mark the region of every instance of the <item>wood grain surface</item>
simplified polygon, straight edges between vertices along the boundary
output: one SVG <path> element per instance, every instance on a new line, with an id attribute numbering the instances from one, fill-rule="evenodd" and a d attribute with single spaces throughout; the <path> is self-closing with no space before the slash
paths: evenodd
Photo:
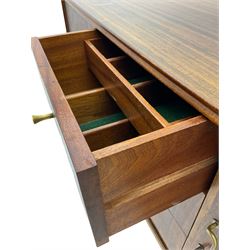
<path id="1" fill-rule="evenodd" d="M 114 100 L 113 100 L 103 88 L 97 88 L 97 89 L 86 91 L 79 95 L 75 95 L 72 99 L 72 97 L 67 97 L 67 99 L 72 110 L 79 124 L 104 117 L 120 111 Z"/>
<path id="2" fill-rule="evenodd" d="M 39 38 L 32 38 L 32 47 L 37 64 L 46 90 L 48 94 L 49 100 L 53 109 L 53 112 L 56 118 L 62 133 L 76 172 L 80 172 L 89 168 L 96 166 L 96 162 L 81 131 L 79 126 L 69 105 L 62 90 L 50 62 L 47 57 L 45 51 L 47 52 L 46 48 L 50 48 L 46 44 L 51 40 L 50 46 L 55 40 L 67 44 L 67 43 L 71 44 L 71 40 L 74 36 L 77 39 L 84 38 L 84 33 L 75 33 L 72 37 L 67 37 L 61 36 L 61 40 L 57 37 L 37 39 Z M 91 33 L 86 33 L 86 37 L 90 37 Z"/>
<path id="3" fill-rule="evenodd" d="M 45 37 L 40 40 L 44 50 L 47 58 L 64 93 L 66 95 L 72 94 L 78 92 L 95 88 L 100 87 L 97 80 L 94 76 L 89 70 L 85 50 L 83 43 L 84 40 L 93 38 L 98 37 L 99 32 L 95 31 L 90 31 L 86 32 L 81 32 L 71 33 L 71 35 L 61 35 L 49 37 Z"/>
<path id="4" fill-rule="evenodd" d="M 77 10 L 73 9 L 67 4 L 66 0 L 61 0 L 62 4 L 62 8 L 64 16 L 65 23 L 65 27 L 67 32 L 73 31 L 88 30 L 94 29 L 94 27 L 88 20 L 84 19 L 79 15 L 77 14 Z"/>
<path id="5" fill-rule="evenodd" d="M 44 82 L 50 101 L 68 150 L 87 211 L 97 245 L 103 244 L 109 240 L 109 236 L 140 221 L 156 214 L 173 205 L 207 189 L 217 168 L 218 136 L 218 128 L 201 115 L 169 124 L 155 110 L 139 93 L 148 93 L 145 88 L 151 84 L 155 85 L 155 81 L 143 81 L 133 85 L 126 78 L 122 76 L 121 72 L 130 77 L 136 77 L 140 75 L 133 75 L 123 67 L 116 69 L 124 59 L 119 55 L 111 55 L 111 58 L 107 58 L 94 47 L 91 51 L 97 52 L 97 58 L 85 52 L 84 41 L 88 42 L 101 36 L 98 31 L 85 31 L 56 36 L 32 39 L 32 46 L 40 73 Z M 119 110 L 115 103 L 126 111 L 125 106 L 130 102 L 131 108 L 142 105 L 147 112 L 146 120 L 150 124 L 153 118 L 160 125 L 152 129 L 140 131 L 135 125 L 128 112 L 128 120 L 124 117 L 115 124 L 106 124 L 86 132 L 81 132 L 78 122 L 87 122 L 96 118 L 103 117 Z M 117 82 L 113 79 L 120 80 L 121 91 L 117 95 L 108 88 L 115 89 Z M 93 142 L 97 139 L 102 141 L 104 137 L 108 137 L 103 145 Z M 84 135 L 88 140 L 95 151 L 91 152 Z M 120 136 L 120 131 L 126 128 L 127 132 Z M 110 92 L 115 102 L 106 94 Z M 100 87 L 98 78 L 105 88 Z M 144 135 L 137 136 L 137 132 Z M 92 68 L 92 73 L 87 67 Z"/>
<path id="6" fill-rule="evenodd" d="M 199 116 L 170 126 L 157 131 L 128 140 L 93 152 L 98 165 L 101 186 L 105 208 L 108 230 L 109 234 L 113 234 L 121 230 L 153 215 L 179 202 L 208 188 L 217 165 L 217 130 L 215 126 L 201 116 Z M 198 163 L 210 157 L 212 162 L 205 163 L 205 165 Z M 181 184 L 174 181 L 182 178 Z M 187 170 L 183 170 L 186 166 Z M 199 164 L 194 166 L 192 164 Z"/>
<path id="7" fill-rule="evenodd" d="M 122 197 L 118 204 L 105 204 L 105 208 L 108 231 L 110 235 L 130 226 L 140 221 L 148 218 L 182 201 L 208 189 L 217 168 L 217 159 L 213 157 L 187 167 L 179 171 L 174 172 L 173 174 L 167 175 L 147 185 L 134 190 L 134 192 Z"/>
<path id="8" fill-rule="evenodd" d="M 103 1 L 99 0 L 94 1 L 86 0 L 67 0 L 66 3 L 75 7 L 81 15 L 86 15 L 95 25 L 93 25 L 125 51 L 131 55 L 135 60 L 149 70 L 156 77 L 211 120 L 218 125 L 218 113 L 219 109 L 218 100 L 218 0 L 206 0 L 202 1 L 194 0 L 177 0 L 167 1 L 157 0 L 153 1 L 147 0 L 122 0 L 118 1 L 106 0 Z"/>
<path id="9" fill-rule="evenodd" d="M 199 244 L 203 245 L 204 249 L 205 250 L 213 249 L 213 243 L 211 238 L 208 234 L 207 231 L 207 227 L 214 222 L 214 219 L 219 220 L 219 173 L 217 173 L 215 177 L 207 195 L 199 213 L 197 217 L 190 233 L 183 248 L 183 250 L 195 249 L 195 248 L 199 246 Z M 219 239 L 219 233 L 218 226 L 217 228 L 212 231 L 216 234 L 217 239 Z"/>
<path id="10" fill-rule="evenodd" d="M 155 215 L 156 216 L 151 217 L 151 222 L 153 223 L 156 230 L 159 235 L 164 242 L 168 249 L 173 250 L 182 249 L 183 244 L 184 244 L 189 233 L 193 225 L 195 219 L 198 213 L 203 201 L 205 197 L 204 193 L 200 193 L 160 213 Z"/>
<path id="11" fill-rule="evenodd" d="M 83 133 L 90 148 L 93 151 L 124 141 L 132 138 L 138 136 L 138 133 L 130 123 L 128 119 L 124 119 L 119 121 L 108 124 L 97 128 L 91 129 Z"/>
<path id="12" fill-rule="evenodd" d="M 96 162 L 83 135 L 63 92 L 54 69 L 52 65 L 57 65 L 48 59 L 47 55 L 51 55 L 50 48 L 64 47 L 71 59 L 75 51 L 75 41 L 89 38 L 95 35 L 93 32 L 81 32 L 79 33 L 74 33 L 69 36 L 65 35 L 38 39 L 39 38 L 32 38 L 32 47 L 37 64 L 52 108 L 57 121 L 73 166 L 74 173 L 77 178 L 77 183 L 82 195 L 97 245 L 100 245 L 108 242 L 109 238 L 108 238 L 101 191 L 100 187 L 99 176 Z M 66 57 L 59 52 L 59 56 L 50 57 L 65 63 L 67 68 L 67 60 L 61 60 Z M 59 51 L 55 49 L 54 54 Z M 62 67 L 65 64 L 61 63 Z M 73 50 L 72 47 L 72 41 L 73 43 Z M 75 55 L 78 56 L 77 52 Z"/>
<path id="13" fill-rule="evenodd" d="M 93 152 L 95 158 L 99 169 L 104 202 L 109 202 L 139 186 L 141 186 L 190 165 L 213 156 L 217 156 L 217 128 L 203 117 L 198 116 L 162 129 L 101 149 Z"/>
<path id="14" fill-rule="evenodd" d="M 153 108 L 148 103 L 112 64 L 104 56 L 94 45 L 90 40 L 85 42 L 86 47 L 86 51 L 88 56 L 89 67 L 94 74 L 100 82 L 110 94 L 110 95 L 114 97 L 117 103 L 120 108 L 140 134 L 144 134 L 164 127 L 168 125 L 168 122 Z"/>

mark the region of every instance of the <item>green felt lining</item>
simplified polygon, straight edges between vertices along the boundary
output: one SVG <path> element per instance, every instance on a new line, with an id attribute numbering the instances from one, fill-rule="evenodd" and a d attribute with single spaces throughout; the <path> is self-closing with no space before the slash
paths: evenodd
<path id="1" fill-rule="evenodd" d="M 130 84 L 131 82 L 132 86 L 134 84 L 150 80 L 154 79 L 150 76 L 146 76 L 148 75 L 144 76 L 143 76 L 131 79 L 128 80 Z"/>
<path id="2" fill-rule="evenodd" d="M 197 115 L 198 113 L 197 111 L 190 106 L 188 105 L 182 105 L 179 103 L 175 103 L 175 105 L 171 104 L 171 105 L 166 104 L 157 106 L 154 108 L 169 122 L 173 122 L 187 117 L 191 117 Z"/>
<path id="3" fill-rule="evenodd" d="M 113 123 L 115 122 L 126 118 L 124 114 L 121 112 L 119 112 L 117 113 L 103 117 L 104 118 L 95 119 L 97 120 L 90 121 L 86 123 L 84 123 L 80 125 L 81 131 L 85 131 L 102 126 L 108 124 Z"/>
<path id="4" fill-rule="evenodd" d="M 155 106 L 154 108 L 169 122 L 173 122 L 187 117 L 191 117 L 199 114 L 198 113 L 198 112 L 190 106 L 184 102 L 182 101 L 173 101 L 175 102 L 171 102 L 164 104 Z M 121 112 L 119 112 L 114 114 L 106 116 L 102 118 L 91 121 L 88 122 L 80 125 L 80 127 L 82 131 L 86 131 L 95 128 L 108 124 L 113 123 L 126 118 L 124 114 Z"/>

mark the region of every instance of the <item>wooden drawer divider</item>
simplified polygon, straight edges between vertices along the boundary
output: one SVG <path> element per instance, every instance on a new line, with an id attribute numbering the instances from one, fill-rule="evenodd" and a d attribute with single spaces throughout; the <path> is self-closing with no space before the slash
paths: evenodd
<path id="1" fill-rule="evenodd" d="M 116 101 L 118 105 L 134 126 L 140 134 L 145 134 L 164 127 L 168 126 L 168 122 L 155 110 L 117 70 L 107 58 L 96 48 L 92 42 L 97 39 L 86 41 L 86 49 L 88 57 L 89 62 L 89 66 L 91 70 L 104 87 Z"/>
<path id="2" fill-rule="evenodd" d="M 82 32 L 38 39 L 34 38 L 32 44 L 37 63 L 51 102 L 53 109 L 67 146 L 68 151 L 72 161 L 96 241 L 97 246 L 107 242 L 109 236 L 115 233 L 168 208 L 179 202 L 208 188 L 217 167 L 217 128 L 201 115 L 195 115 L 190 118 L 185 117 L 169 123 L 156 109 L 154 103 L 149 96 L 152 86 L 158 86 L 156 80 L 151 78 L 141 78 L 137 81 L 130 81 L 126 78 L 134 76 L 134 72 L 129 68 L 127 72 L 122 71 L 129 58 L 119 49 L 113 49 L 109 42 L 104 46 L 101 42 L 103 38 L 97 31 Z M 81 131 L 82 125 L 116 113 L 122 112 L 126 115 L 113 122 L 104 124 Z M 72 67 L 71 62 L 75 62 L 76 68 Z M 103 87 L 97 83 L 97 79 L 102 83 Z M 92 74 L 87 67 L 92 70 Z"/>

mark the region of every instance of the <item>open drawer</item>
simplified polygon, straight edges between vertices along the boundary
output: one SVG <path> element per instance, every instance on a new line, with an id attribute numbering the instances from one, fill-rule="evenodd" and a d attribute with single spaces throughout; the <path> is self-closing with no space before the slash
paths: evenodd
<path id="1" fill-rule="evenodd" d="M 56 36 L 32 39 L 32 46 L 39 70 L 49 97 L 53 111 L 58 123 L 70 156 L 92 228 L 97 246 L 107 242 L 110 236 L 140 221 L 150 217 L 208 188 L 217 169 L 217 127 L 202 116 L 146 71 L 98 32 L 94 30 L 72 33 Z"/>

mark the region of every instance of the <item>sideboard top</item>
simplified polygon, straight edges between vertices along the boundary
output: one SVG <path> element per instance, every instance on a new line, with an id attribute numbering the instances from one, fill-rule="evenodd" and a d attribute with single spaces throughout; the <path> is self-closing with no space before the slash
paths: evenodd
<path id="1" fill-rule="evenodd" d="M 72 3 L 85 13 L 92 19 L 138 54 L 145 60 L 158 70 L 173 80 L 181 88 L 194 98 L 204 105 L 218 116 L 219 105 L 218 104 L 218 0 L 121 0 L 117 1 L 113 0 L 68 0 L 67 2 Z M 211 119 L 207 113 L 200 110 L 206 116 Z M 213 119 L 218 123 L 218 117 Z M 190 102 L 187 97 L 186 101 Z"/>

